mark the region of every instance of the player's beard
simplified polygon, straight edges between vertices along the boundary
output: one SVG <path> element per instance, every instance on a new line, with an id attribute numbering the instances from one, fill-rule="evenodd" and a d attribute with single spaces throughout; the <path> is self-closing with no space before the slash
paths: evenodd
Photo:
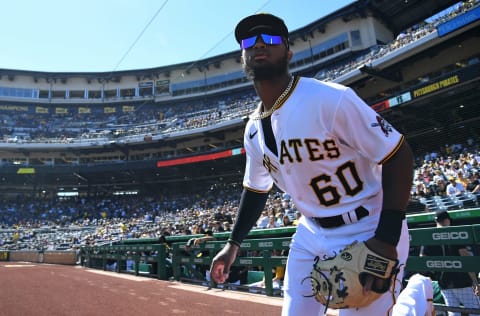
<path id="1" fill-rule="evenodd" d="M 289 60 L 288 59 L 288 52 L 286 52 L 283 58 L 274 63 L 269 63 L 252 66 L 245 62 L 243 64 L 243 69 L 248 79 L 253 80 L 269 80 L 283 75 L 288 73 Z"/>

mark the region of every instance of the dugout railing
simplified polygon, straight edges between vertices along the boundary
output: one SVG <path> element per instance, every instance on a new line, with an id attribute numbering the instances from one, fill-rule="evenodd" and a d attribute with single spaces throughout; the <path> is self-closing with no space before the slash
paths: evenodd
<path id="1" fill-rule="evenodd" d="M 285 237 L 281 238 L 255 239 L 247 239 L 242 244 L 238 255 L 232 266 L 241 267 L 247 267 L 246 273 L 260 271 L 265 280 L 265 293 L 269 296 L 273 296 L 274 293 L 272 281 L 273 277 L 273 268 L 286 265 L 287 256 L 283 255 L 275 255 L 275 252 L 280 254 L 282 250 L 288 250 L 291 241 L 291 237 Z M 188 279 L 187 272 L 192 269 L 196 269 L 198 265 L 209 267 L 215 254 L 225 246 L 226 241 L 208 241 L 210 242 L 193 247 L 188 251 L 185 251 L 185 243 L 181 242 L 172 245 L 173 253 L 172 268 L 173 266 L 173 279 L 180 280 Z M 211 286 L 217 286 L 210 281 L 207 285 Z M 203 254 L 208 253 L 207 255 L 198 256 L 198 254 Z M 241 286 L 236 288 L 242 288 L 242 284 Z"/>
<path id="2" fill-rule="evenodd" d="M 85 266 L 105 270 L 108 262 L 116 261 L 115 271 L 121 273 L 125 272 L 153 277 L 164 280 L 171 279 L 187 282 L 198 280 L 203 284 L 210 286 L 216 286 L 207 281 L 204 273 L 186 275 L 185 271 L 202 265 L 208 267 L 216 253 L 224 246 L 229 233 L 215 233 L 216 241 L 210 241 L 191 248 L 189 252 L 185 251 L 185 246 L 188 240 L 193 237 L 199 237 L 203 235 L 189 236 L 174 236 L 167 238 L 170 247 L 160 244 L 154 244 L 155 240 L 141 239 L 124 241 L 118 245 L 108 245 L 93 247 L 84 247 L 82 250 Z M 459 244 L 476 246 L 480 245 L 480 224 L 454 226 L 441 228 L 432 227 L 418 228 L 423 223 L 431 225 L 434 221 L 434 213 L 424 213 L 407 217 L 409 224 L 413 222 L 418 227 L 409 229 L 411 248 L 415 250 L 410 253 L 406 266 L 407 273 L 430 271 L 444 271 L 471 272 L 480 273 L 480 259 L 479 255 L 468 257 L 420 257 L 415 249 L 423 245 Z M 242 244 L 240 253 L 233 266 L 246 267 L 253 270 L 258 269 L 262 271 L 265 278 L 265 289 L 259 292 L 270 296 L 278 294 L 272 287 L 272 268 L 286 264 L 286 256 L 272 256 L 273 250 L 288 250 L 292 235 L 296 227 L 288 227 L 276 229 L 253 230 Z M 450 214 L 454 222 L 469 221 L 478 223 L 479 209 L 451 211 Z M 436 303 L 438 310 L 465 310 L 460 307 L 449 307 Z M 134 261 L 134 270 L 127 270 L 127 261 Z"/>
<path id="3" fill-rule="evenodd" d="M 415 253 L 411 253 L 406 264 L 406 273 L 443 272 L 474 272 L 477 277 L 480 270 L 480 258 L 478 255 L 468 256 L 419 256 L 419 250 L 421 246 L 438 245 L 468 245 L 474 247 L 480 245 L 480 224 L 470 225 L 453 226 L 437 228 L 418 228 L 409 230 L 410 240 L 410 246 Z M 439 311 L 448 311 L 467 314 L 480 314 L 480 309 L 470 309 L 458 306 L 446 306 L 440 296 L 441 301 L 435 301 L 435 309 Z M 437 280 L 433 286 L 439 290 Z"/>
<path id="4" fill-rule="evenodd" d="M 163 280 L 168 279 L 168 272 L 171 267 L 167 259 L 168 253 L 165 244 L 132 244 L 130 245 L 108 245 L 85 247 L 82 248 L 81 256 L 82 264 L 90 268 L 109 270 L 120 273 L 131 273 L 137 275 L 148 275 Z"/>

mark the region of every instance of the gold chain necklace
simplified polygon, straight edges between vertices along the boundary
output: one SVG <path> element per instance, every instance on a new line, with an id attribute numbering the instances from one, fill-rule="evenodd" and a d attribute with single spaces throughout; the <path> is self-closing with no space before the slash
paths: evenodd
<path id="1" fill-rule="evenodd" d="M 260 120 L 265 118 L 269 116 L 277 109 L 278 109 L 279 105 L 284 99 L 290 91 L 293 85 L 294 81 L 294 76 L 291 76 L 288 86 L 276 100 L 273 105 L 268 111 L 257 113 L 253 113 L 250 117 L 251 119 L 256 120 Z M 262 108 L 263 106 L 263 101 L 262 103 Z"/>

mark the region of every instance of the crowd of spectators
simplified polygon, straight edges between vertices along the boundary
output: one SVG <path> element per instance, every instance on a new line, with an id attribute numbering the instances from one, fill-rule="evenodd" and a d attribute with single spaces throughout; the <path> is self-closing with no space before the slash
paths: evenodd
<path id="1" fill-rule="evenodd" d="M 199 186 L 197 192 L 181 192 L 177 190 L 165 190 L 160 195 L 147 197 L 134 195 L 112 196 L 104 198 L 88 198 L 80 197 L 49 200 L 20 197 L 16 200 L 7 200 L 0 202 L 0 248 L 13 249 L 55 249 L 60 245 L 70 244 L 71 246 L 109 242 L 132 238 L 158 238 L 165 236 L 205 234 L 208 230 L 216 233 L 230 230 L 235 221 L 241 188 L 241 183 L 223 183 L 205 189 Z M 412 199 L 420 201 L 424 208 L 409 212 L 423 212 L 434 211 L 428 203 L 438 197 L 454 196 L 459 198 L 468 194 L 472 197 L 472 206 L 477 206 L 476 194 L 480 195 L 480 151 L 471 138 L 464 144 L 444 145 L 439 150 L 427 153 L 422 157 L 418 157 L 412 185 Z M 258 220 L 255 228 L 259 229 L 295 226 L 301 216 L 289 195 L 275 189 L 271 193 L 264 211 Z M 454 182 L 459 190 L 450 192 L 449 188 Z M 469 205 L 455 205 L 457 209 L 468 206 Z"/>
<path id="2" fill-rule="evenodd" d="M 422 38 L 436 31 L 436 27 L 440 24 L 452 19 L 461 14 L 468 11 L 477 6 L 480 2 L 479 0 L 470 0 L 458 3 L 452 10 L 445 12 L 445 14 L 436 16 L 419 24 L 413 26 L 402 32 L 392 41 L 383 45 L 379 45 L 371 48 L 369 52 L 349 61 L 340 64 L 336 64 L 321 70 L 314 76 L 317 78 L 326 81 L 332 81 L 348 73 L 365 65 L 370 66 L 375 61 L 399 49 L 417 41 Z"/>
<path id="3" fill-rule="evenodd" d="M 183 102 L 170 105 L 161 105 L 150 103 L 136 106 L 135 111 L 124 113 L 120 111 L 116 114 L 105 114 L 101 106 L 95 110 L 95 115 L 66 113 L 67 114 L 42 114 L 6 111 L 0 115 L 0 119 L 3 123 L 0 129 L 0 142 L 13 143 L 70 143 L 90 141 L 94 140 L 107 142 L 113 139 L 119 139 L 123 138 L 128 142 L 132 136 L 163 135 L 217 124 L 237 118 L 241 118 L 251 113 L 256 106 L 257 99 L 252 90 L 247 93 L 234 94 L 227 96 L 209 98 L 208 100 L 200 99 L 188 102 Z"/>
<path id="4" fill-rule="evenodd" d="M 427 153 L 422 160 L 422 164 L 415 170 L 414 181 L 414 188 L 412 191 L 412 196 L 420 198 L 427 198 L 435 196 L 456 196 L 464 194 L 466 192 L 476 193 L 480 191 L 479 181 L 480 169 L 480 152 L 473 146 L 473 139 L 469 139 L 468 143 L 465 145 L 460 144 L 446 145 L 442 149 L 442 153 L 434 152 Z"/>
<path id="5" fill-rule="evenodd" d="M 171 193 L 153 197 L 142 197 L 133 195 L 104 198 L 99 200 L 84 198 L 56 199 L 52 201 L 42 201 L 22 198 L 16 201 L 3 201 L 0 210 L 0 248 L 13 249 L 55 249 L 60 244 L 68 243 L 80 245 L 109 242 L 132 238 L 159 238 L 163 236 L 206 234 L 205 231 L 220 232 L 230 231 L 236 215 L 240 192 L 239 184 L 221 184 L 208 189 L 196 192 L 183 192 Z M 288 195 L 283 195 L 275 190 L 266 206 L 266 212 L 275 218 L 275 224 L 270 226 L 259 221 L 258 228 L 290 226 L 295 219 L 294 207 Z M 49 232 L 54 235 L 49 235 L 44 232 Z M 289 219 L 284 219 L 285 214 Z"/>
<path id="6" fill-rule="evenodd" d="M 428 152 L 422 157 L 417 160 L 417 167 L 414 172 L 414 176 L 411 193 L 410 212 L 437 211 L 441 209 L 450 210 L 475 207 L 479 205 L 480 197 L 480 152 L 478 147 L 473 139 L 469 138 L 465 144 L 452 144 L 441 147 L 439 151 Z"/>

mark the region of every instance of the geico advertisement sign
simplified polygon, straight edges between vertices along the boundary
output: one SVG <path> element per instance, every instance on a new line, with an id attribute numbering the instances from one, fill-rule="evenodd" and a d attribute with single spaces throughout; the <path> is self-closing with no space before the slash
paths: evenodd
<path id="1" fill-rule="evenodd" d="M 457 269 L 461 269 L 462 267 L 462 262 L 457 260 L 427 260 L 426 262 L 426 266 L 429 268 L 442 268 Z"/>
<path id="2" fill-rule="evenodd" d="M 432 233 L 432 239 L 435 240 L 466 240 L 470 237 L 469 236 L 468 232 L 464 231 L 460 231 L 456 232 L 438 232 Z"/>

